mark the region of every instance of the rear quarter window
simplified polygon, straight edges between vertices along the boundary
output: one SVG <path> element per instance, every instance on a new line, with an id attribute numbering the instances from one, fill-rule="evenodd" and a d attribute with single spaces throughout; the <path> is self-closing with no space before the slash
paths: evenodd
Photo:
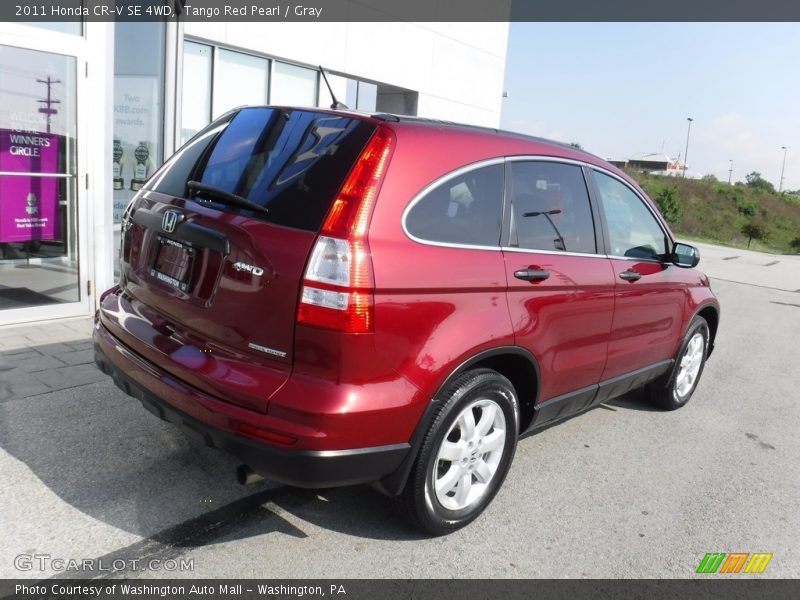
<path id="1" fill-rule="evenodd" d="M 495 164 L 476 168 L 458 176 L 449 179 L 430 190 L 413 204 L 406 215 L 405 224 L 408 233 L 419 240 L 438 243 L 483 246 L 499 246 L 503 187 L 503 164 Z"/>
<path id="2" fill-rule="evenodd" d="M 318 230 L 333 200 L 375 128 L 373 124 L 346 116 L 308 111 L 261 107 L 242 109 L 213 123 L 182 147 L 149 181 L 146 188 L 173 196 L 186 198 L 193 197 L 222 211 L 241 213 L 281 225 L 313 231 Z M 215 201 L 214 197 L 190 191 L 186 185 L 191 179 L 242 197 L 269 209 L 266 215 Z"/>

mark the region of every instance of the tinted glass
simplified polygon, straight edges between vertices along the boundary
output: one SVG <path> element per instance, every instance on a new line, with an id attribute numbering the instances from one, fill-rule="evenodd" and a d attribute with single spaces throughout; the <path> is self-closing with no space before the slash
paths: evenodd
<path id="1" fill-rule="evenodd" d="M 446 243 L 488 246 L 495 246 L 499 245 L 503 182 L 503 166 L 499 164 L 479 168 L 447 181 L 430 191 L 412 207 L 406 219 L 406 227 L 412 235 L 423 240 Z"/>
<path id="2" fill-rule="evenodd" d="M 666 237 L 657 220 L 641 199 L 628 187 L 616 179 L 602 173 L 595 172 L 595 179 L 597 183 L 609 232 L 610 254 L 634 258 L 657 259 L 666 252 Z"/>
<path id="3" fill-rule="evenodd" d="M 147 187 L 153 190 L 180 197 L 191 197 L 185 182 L 193 180 L 245 198 L 269 209 L 269 214 L 265 215 L 221 202 L 212 195 L 197 193 L 198 198 L 221 210 L 232 212 L 241 212 L 282 225 L 317 231 L 335 196 L 374 129 L 373 125 L 352 118 L 295 110 L 284 110 L 265 108 L 246 108 L 215 122 L 181 148 L 151 180 Z"/>
<path id="4" fill-rule="evenodd" d="M 593 222 L 588 194 L 581 168 L 577 166 L 550 162 L 531 162 L 511 162 L 511 177 L 512 227 L 516 234 L 516 243 L 521 248 L 537 250 L 596 253 L 596 246 Z"/>

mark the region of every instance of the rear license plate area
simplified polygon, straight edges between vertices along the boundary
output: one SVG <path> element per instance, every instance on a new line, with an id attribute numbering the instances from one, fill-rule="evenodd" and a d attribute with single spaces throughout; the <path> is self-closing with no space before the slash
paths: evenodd
<path id="1" fill-rule="evenodd" d="M 189 245 L 163 236 L 159 236 L 156 245 L 155 259 L 150 271 L 150 275 L 163 282 L 184 292 L 188 292 L 191 286 L 193 270 L 196 254 L 196 249 Z"/>

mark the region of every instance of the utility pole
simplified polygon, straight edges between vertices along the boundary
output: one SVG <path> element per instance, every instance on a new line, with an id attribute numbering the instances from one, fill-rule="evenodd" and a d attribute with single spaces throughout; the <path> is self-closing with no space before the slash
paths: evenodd
<path id="1" fill-rule="evenodd" d="M 779 188 L 778 192 L 781 193 L 784 179 L 785 163 L 786 162 L 787 148 L 786 146 L 781 147 L 781 148 L 784 152 L 780 179 L 779 184 Z"/>
<path id="2" fill-rule="evenodd" d="M 694 118 L 688 117 L 687 120 L 689 124 L 688 126 L 687 133 L 686 146 L 684 154 L 683 179 L 685 179 L 687 167 L 688 155 L 689 137 L 692 123 Z"/>
<path id="3" fill-rule="evenodd" d="M 51 133 L 51 116 L 57 114 L 59 111 L 51 106 L 55 104 L 60 104 L 60 100 L 54 100 L 51 96 L 51 88 L 53 84 L 61 83 L 61 80 L 53 79 L 48 75 L 47 80 L 38 79 L 35 81 L 45 84 L 47 87 L 47 98 L 37 101 L 45 106 L 39 108 L 37 112 L 47 115 L 47 133 Z"/>
<path id="4" fill-rule="evenodd" d="M 730 186 L 731 183 L 733 167 L 733 160 L 731 159 L 728 161 L 730 162 L 729 171 L 729 178 L 728 182 Z"/>

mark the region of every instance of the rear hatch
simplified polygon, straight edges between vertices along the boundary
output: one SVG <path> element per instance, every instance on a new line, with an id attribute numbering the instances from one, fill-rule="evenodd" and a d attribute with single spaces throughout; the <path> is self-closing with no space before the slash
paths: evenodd
<path id="1" fill-rule="evenodd" d="M 125 213 L 120 263 L 121 291 L 104 301 L 101 313 L 104 323 L 123 343 L 175 377 L 216 397 L 263 413 L 268 399 L 290 375 L 298 298 L 306 263 L 320 226 L 347 175 L 376 127 L 371 122 L 345 115 L 303 110 L 258 107 L 240 109 L 220 118 L 182 147 L 151 179 Z"/>

